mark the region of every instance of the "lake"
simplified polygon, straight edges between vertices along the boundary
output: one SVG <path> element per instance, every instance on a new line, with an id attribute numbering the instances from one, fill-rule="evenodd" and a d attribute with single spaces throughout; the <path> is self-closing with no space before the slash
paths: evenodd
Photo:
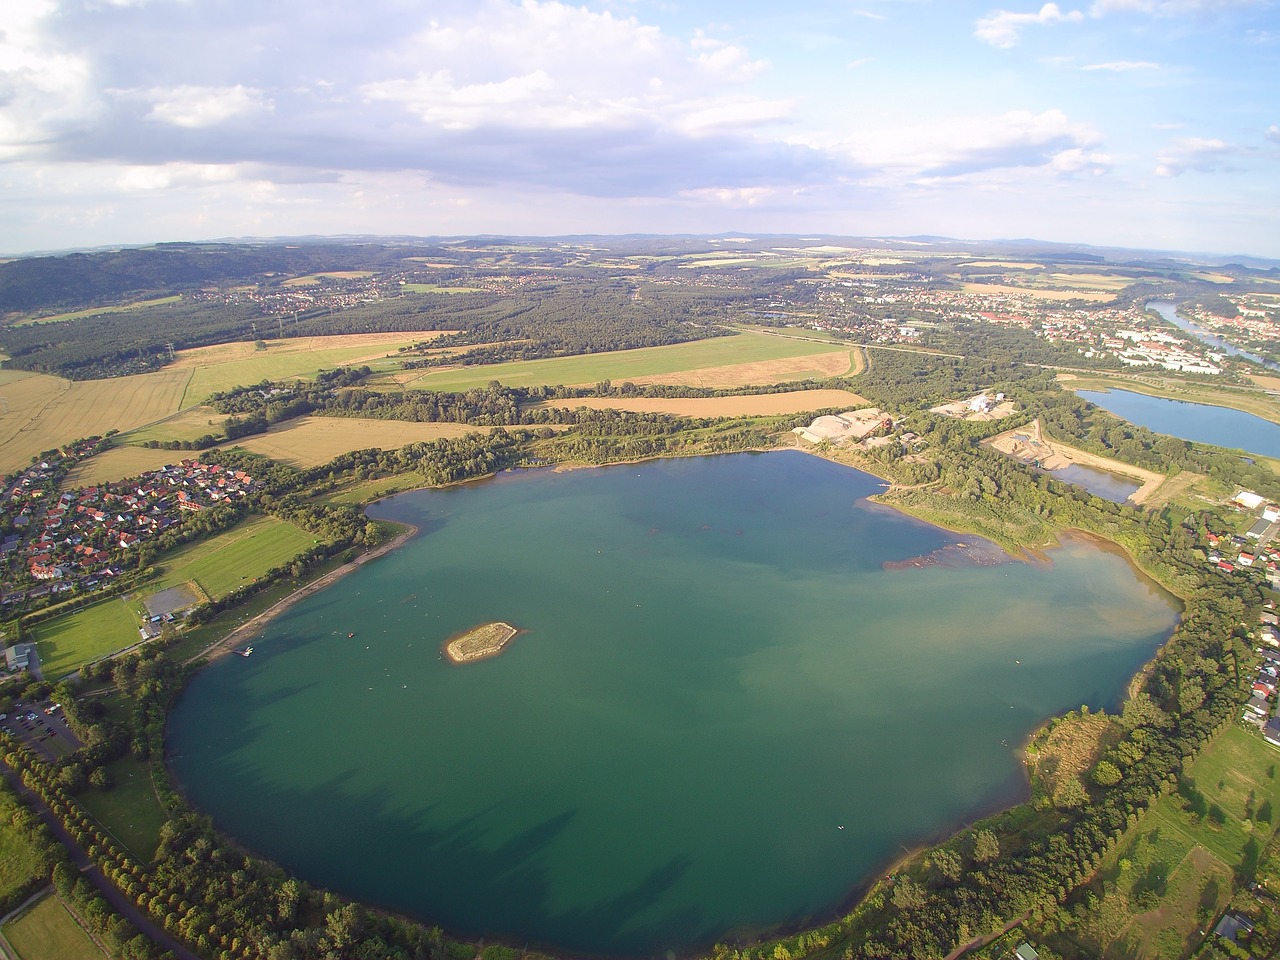
<path id="1" fill-rule="evenodd" d="M 1065 467 L 1047 471 L 1050 475 L 1064 482 L 1078 486 L 1099 497 L 1117 503 L 1125 503 L 1142 485 L 1127 477 L 1081 464 L 1071 464 Z"/>
<path id="2" fill-rule="evenodd" d="M 827 917 L 906 849 L 1027 794 L 1018 746 L 1042 720 L 1081 705 L 1116 707 L 1129 678 L 1169 635 L 1177 619 L 1174 603 L 1115 554 L 1078 540 L 1051 551 L 1052 563 L 1017 562 L 962 547 L 976 543 L 867 502 L 882 481 L 816 457 L 789 450 L 564 472 L 526 471 L 453 488 L 399 495 L 371 512 L 417 525 L 422 535 L 287 611 L 255 638 L 252 658 L 224 657 L 195 678 L 172 714 L 167 734 L 175 777 L 219 828 L 309 880 L 464 934 L 585 954 L 635 957 L 705 948 L 720 940 Z M 439 654 L 450 634 L 496 619 L 528 630 L 493 659 L 454 667 Z"/>
<path id="3" fill-rule="evenodd" d="M 1129 391 L 1112 389 L 1107 391 L 1077 390 L 1079 396 L 1136 425 L 1186 440 L 1205 443 L 1280 459 L 1280 425 L 1250 414 L 1229 408 L 1150 396 Z"/>

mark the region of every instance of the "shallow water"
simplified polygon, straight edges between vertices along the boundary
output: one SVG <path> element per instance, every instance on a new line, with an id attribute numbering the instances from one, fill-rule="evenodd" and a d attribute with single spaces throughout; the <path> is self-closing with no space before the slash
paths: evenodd
<path id="1" fill-rule="evenodd" d="M 638 956 L 693 948 L 826 914 L 907 846 L 1023 795 L 1018 743 L 1044 718 L 1081 705 L 1110 706 L 1176 622 L 1172 603 L 1114 555 L 1077 542 L 1052 552 L 1052 563 L 906 563 L 974 538 L 957 537 L 864 501 L 883 486 L 875 478 L 804 454 L 790 452 L 670 461 L 565 473 L 529 472 L 447 490 L 402 495 L 378 506 L 377 515 L 416 523 L 424 534 L 288 611 L 256 638 L 253 658 L 225 657 L 197 677 L 172 715 L 169 732 L 174 771 L 190 795 L 226 831 L 312 881 L 464 933 L 594 955 Z M 528 629 L 493 660 L 453 667 L 439 655 L 448 635 L 492 619 Z"/>

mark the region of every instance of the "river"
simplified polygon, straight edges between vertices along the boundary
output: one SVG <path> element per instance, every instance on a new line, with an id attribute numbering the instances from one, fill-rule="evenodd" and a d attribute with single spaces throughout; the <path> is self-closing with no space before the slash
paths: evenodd
<path id="1" fill-rule="evenodd" d="M 1176 303 L 1168 301 L 1152 301 L 1145 305 L 1146 309 L 1155 311 L 1167 321 L 1209 346 L 1224 353 L 1252 361 L 1272 370 L 1280 371 L 1280 363 L 1268 359 L 1239 348 L 1205 330 L 1194 323 L 1179 316 L 1176 310 Z"/>

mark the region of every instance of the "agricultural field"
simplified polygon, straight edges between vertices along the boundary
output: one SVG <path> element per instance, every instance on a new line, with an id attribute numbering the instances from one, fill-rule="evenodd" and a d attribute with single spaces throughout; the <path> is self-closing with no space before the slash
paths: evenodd
<path id="1" fill-rule="evenodd" d="M 845 410 L 868 405 L 869 401 L 854 393 L 838 390 L 813 390 L 763 395 L 714 398 L 585 398 L 549 404 L 574 408 L 613 409 L 637 412 L 659 413 L 699 418 L 777 416 L 837 407 Z"/>
<path id="2" fill-rule="evenodd" d="M 180 547 L 157 560 L 163 571 L 161 577 L 147 588 L 149 592 L 157 592 L 193 581 L 210 598 L 219 598 L 256 579 L 270 569 L 290 561 L 301 552 L 313 546 L 317 540 L 313 535 L 287 522 L 268 516 L 255 516 L 214 537 Z"/>
<path id="3" fill-rule="evenodd" d="M 3 933 L 20 960 L 105 960 L 106 956 L 74 919 L 57 896 L 48 895 L 4 927 Z"/>
<path id="4" fill-rule="evenodd" d="M 172 464 L 182 459 L 198 456 L 195 451 L 176 451 L 129 446 L 114 447 L 79 463 L 70 471 L 64 480 L 62 487 L 65 491 L 105 483 L 112 483 Z"/>
<path id="5" fill-rule="evenodd" d="M 401 347 L 443 335 L 438 331 L 343 335 L 327 337 L 306 337 L 264 341 L 266 349 L 258 349 L 253 342 L 232 342 L 178 352 L 175 363 L 168 369 L 191 371 L 191 383 L 181 402 L 184 407 L 203 403 L 210 395 L 264 380 L 278 380 L 293 377 L 311 377 L 320 371 L 346 365 L 394 366 L 386 358 L 395 357 Z"/>
<path id="6" fill-rule="evenodd" d="M 427 283 L 402 283 L 400 289 L 409 293 L 434 293 L 457 294 L 483 292 L 479 287 L 445 286 Z"/>
<path id="7" fill-rule="evenodd" d="M 56 680 L 74 672 L 86 663 L 99 659 L 140 641 L 139 615 L 121 598 L 108 598 L 31 627 L 45 678 Z"/>
<path id="8" fill-rule="evenodd" d="M 569 357 L 514 362 L 425 372 L 411 383 L 412 387 L 452 391 L 482 387 L 495 379 L 509 386 L 564 385 L 594 384 L 603 380 L 638 382 L 670 382 L 710 386 L 709 377 L 713 370 L 787 360 L 790 366 L 780 379 L 800 379 L 806 376 L 827 376 L 831 373 L 814 373 L 822 364 L 840 367 L 841 374 L 848 371 L 850 365 L 848 344 L 824 344 L 759 333 L 747 333 L 680 344 Z M 752 382 L 777 382 L 778 374 L 772 374 L 769 380 Z M 745 385 L 740 378 L 735 385 Z"/>
<path id="9" fill-rule="evenodd" d="M 49 864 L 41 850 L 31 842 L 11 821 L 19 808 L 18 802 L 6 784 L 0 787 L 0 903 L 8 902 L 10 898 L 17 896 L 32 883 L 48 876 Z"/>
<path id="10" fill-rule="evenodd" d="M 281 285 L 285 287 L 302 287 L 316 285 L 323 279 L 364 279 L 375 275 L 377 271 L 348 270 L 346 271 L 334 271 L 322 272 L 296 277 L 283 281 Z"/>
<path id="11" fill-rule="evenodd" d="M 10 472 L 25 466 L 34 455 L 80 438 L 104 434 L 112 429 L 129 430 L 168 416 L 178 410 L 192 373 L 191 369 L 167 368 L 154 373 L 106 380 L 70 381 L 50 376 L 17 371 L 0 371 L 0 441 L 0 472 Z"/>
<path id="12" fill-rule="evenodd" d="M 963 284 L 963 289 L 966 294 L 990 296 L 1022 296 L 1048 300 L 1083 300 L 1101 302 L 1111 301 L 1115 293 L 1093 289 L 1073 290 L 1027 286 L 1009 286 L 1005 285 L 967 282 Z"/>
<path id="13" fill-rule="evenodd" d="M 267 433 L 240 439 L 235 445 L 250 452 L 260 454 L 296 467 L 309 467 L 328 462 L 336 456 L 353 450 L 373 448 L 396 449 L 411 443 L 463 436 L 468 433 L 488 433 L 490 428 L 451 423 L 420 423 L 403 421 L 310 416 L 287 421 L 272 427 Z"/>
<path id="14" fill-rule="evenodd" d="M 1200 933 L 1230 899 L 1236 868 L 1250 869 L 1274 832 L 1280 812 L 1280 750 L 1238 725 L 1225 731 L 1190 764 L 1176 793 L 1159 798 L 1103 861 L 1088 904 L 1060 915 L 1067 925 L 1061 933 L 1036 932 L 1035 936 L 1065 956 L 1131 957 L 1152 960 L 1180 960 L 1203 939 Z"/>
<path id="15" fill-rule="evenodd" d="M 140 861 L 149 862 L 155 855 L 161 827 L 167 817 L 155 794 L 148 762 L 128 756 L 108 763 L 105 768 L 114 781 L 109 790 L 90 788 L 78 795 L 77 799 L 90 815 L 117 839 Z"/>
<path id="16" fill-rule="evenodd" d="M 228 417 L 209 406 L 200 405 L 184 409 L 168 417 L 123 434 L 118 439 L 123 442 L 138 444 L 148 441 L 193 440 L 208 434 L 221 435 L 223 425 Z"/>

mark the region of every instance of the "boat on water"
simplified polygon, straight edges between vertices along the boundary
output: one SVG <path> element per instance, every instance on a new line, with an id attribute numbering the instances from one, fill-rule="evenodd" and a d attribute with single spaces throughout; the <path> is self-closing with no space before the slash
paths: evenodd
<path id="1" fill-rule="evenodd" d="M 252 646 L 248 646 L 242 649 L 238 649 L 234 651 L 237 655 L 248 658 L 253 652 L 254 648 Z"/>

